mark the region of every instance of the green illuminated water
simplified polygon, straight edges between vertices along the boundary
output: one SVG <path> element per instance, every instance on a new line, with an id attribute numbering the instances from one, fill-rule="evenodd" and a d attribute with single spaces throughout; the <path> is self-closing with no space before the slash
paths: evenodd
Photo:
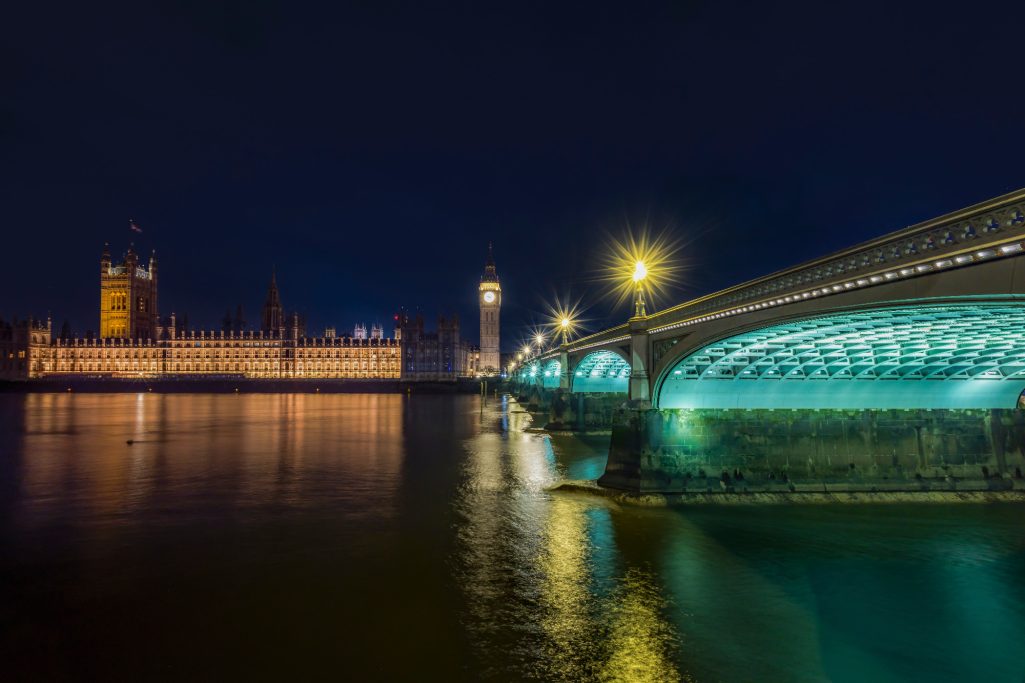
<path id="1" fill-rule="evenodd" d="M 604 464 L 604 445 L 525 433 L 530 418 L 498 402 L 481 410 L 478 397 L 371 395 L 40 395 L 0 395 L 0 680 L 319 679 L 820 681 L 953 680 L 1021 681 L 1025 675 L 1025 510 L 1018 506 L 826 507 L 674 510 L 621 507 L 606 500 L 547 491 L 562 478 L 595 478 Z"/>

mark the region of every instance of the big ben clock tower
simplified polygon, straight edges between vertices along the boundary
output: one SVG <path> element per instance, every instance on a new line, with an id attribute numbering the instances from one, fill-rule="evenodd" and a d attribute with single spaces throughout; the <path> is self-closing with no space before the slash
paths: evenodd
<path id="1" fill-rule="evenodd" d="M 500 372 L 500 323 L 501 289 L 492 252 L 492 247 L 489 242 L 488 256 L 479 287 L 480 325 L 480 358 L 479 365 L 480 371 L 486 374 L 496 374 Z"/>

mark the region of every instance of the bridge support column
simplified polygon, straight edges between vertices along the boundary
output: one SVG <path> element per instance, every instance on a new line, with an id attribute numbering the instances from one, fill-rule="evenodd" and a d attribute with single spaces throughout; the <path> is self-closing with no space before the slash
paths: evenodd
<path id="1" fill-rule="evenodd" d="M 649 407 L 651 399 L 649 373 L 649 341 L 647 331 L 647 317 L 633 317 L 628 322 L 631 338 L 631 371 L 629 385 L 629 398 L 636 407 Z"/>
<path id="2" fill-rule="evenodd" d="M 1022 490 L 1025 473 L 1025 409 L 947 409 L 939 410 L 762 409 L 674 409 L 621 411 L 613 427 L 606 470 L 597 483 L 606 487 L 638 493 L 761 493 L 839 493 L 862 492 L 993 491 Z"/>
<path id="3" fill-rule="evenodd" d="M 559 387 L 566 391 L 570 391 L 570 382 L 569 353 L 567 344 L 563 343 L 560 348 L 560 368 Z"/>
<path id="4" fill-rule="evenodd" d="M 663 428 L 661 412 L 655 410 L 629 410 L 629 418 L 613 426 L 609 455 L 605 472 L 598 480 L 598 484 L 605 487 L 636 492 L 665 491 L 668 485 L 657 466 L 657 454 L 660 447 Z"/>

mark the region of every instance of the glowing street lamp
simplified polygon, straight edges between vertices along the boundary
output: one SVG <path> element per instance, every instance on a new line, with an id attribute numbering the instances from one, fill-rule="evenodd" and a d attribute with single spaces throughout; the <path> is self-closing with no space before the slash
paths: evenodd
<path id="1" fill-rule="evenodd" d="M 646 317 L 646 307 L 644 297 L 644 287 L 643 283 L 648 274 L 648 270 L 643 260 L 637 260 L 635 264 L 632 279 L 635 285 L 635 317 Z"/>
<path id="2" fill-rule="evenodd" d="M 665 294 L 668 286 L 678 281 L 684 265 L 676 258 L 682 244 L 666 234 L 655 237 L 642 229 L 638 234 L 629 229 L 623 239 L 611 241 L 609 251 L 604 260 L 606 271 L 604 278 L 609 284 L 610 292 L 615 296 L 617 305 L 634 299 L 634 317 L 646 317 L 647 299 L 654 300 Z"/>
<path id="3" fill-rule="evenodd" d="M 559 321 L 559 330 L 562 337 L 562 344 L 565 345 L 568 343 L 568 337 L 572 323 L 569 317 L 563 316 Z"/>
<path id="4" fill-rule="evenodd" d="M 646 278 L 648 271 L 643 261 L 639 260 L 635 263 L 634 272 L 632 278 L 635 283 L 639 282 Z"/>
<path id="5" fill-rule="evenodd" d="M 580 302 L 572 303 L 556 299 L 553 304 L 547 306 L 548 318 L 550 322 L 546 323 L 546 327 L 552 330 L 552 334 L 560 336 L 562 345 L 566 345 L 568 341 L 580 322 L 581 312 L 578 307 Z"/>
<path id="6" fill-rule="evenodd" d="M 545 340 L 543 333 L 537 332 L 534 337 L 534 341 L 538 348 L 538 353 L 540 353 L 543 347 Z"/>

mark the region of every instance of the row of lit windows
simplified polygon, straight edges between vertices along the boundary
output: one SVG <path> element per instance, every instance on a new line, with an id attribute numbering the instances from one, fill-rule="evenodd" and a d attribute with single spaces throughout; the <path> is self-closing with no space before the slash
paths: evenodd
<path id="1" fill-rule="evenodd" d="M 168 366 L 167 372 L 256 372 L 277 371 L 281 370 L 280 363 L 262 363 L 177 363 Z M 55 372 L 113 372 L 140 371 L 161 372 L 161 364 L 156 362 L 145 363 L 131 362 L 97 363 L 79 363 L 58 362 Z M 375 372 L 398 372 L 398 363 L 385 364 L 380 366 L 376 363 L 337 363 L 331 364 L 297 364 L 295 370 L 299 372 L 326 372 L 330 373 Z M 49 368 L 47 364 L 43 371 L 54 371 Z"/>
<path id="2" fill-rule="evenodd" d="M 279 340 L 233 341 L 212 341 L 216 338 L 212 335 L 208 338 L 190 338 L 186 340 L 177 339 L 168 341 L 171 347 L 178 348 L 204 348 L 267 347 L 281 347 L 283 343 Z M 398 346 L 397 342 L 389 340 L 383 340 L 376 344 L 370 344 L 353 340 L 351 345 L 338 343 L 324 345 L 313 343 L 306 343 L 290 344 L 290 348 L 304 349 L 328 350 L 335 349 L 354 350 L 377 349 Z"/>
<path id="3" fill-rule="evenodd" d="M 351 345 L 347 344 L 330 344 L 324 345 L 314 344 L 290 343 L 286 346 L 279 340 L 249 341 L 244 342 L 214 341 L 205 339 L 187 340 L 157 341 L 146 339 L 101 338 L 95 340 L 79 339 L 57 340 L 57 347 L 64 348 L 122 347 L 162 349 L 259 348 L 293 348 L 302 353 L 350 353 L 371 351 L 390 352 L 397 352 L 399 342 L 388 340 L 375 344 L 370 344 L 355 342 Z M 124 326 L 111 327 L 112 332 L 117 331 L 124 333 Z M 32 340 L 37 343 L 47 343 L 46 338 Z"/>
<path id="4" fill-rule="evenodd" d="M 336 368 L 363 367 L 371 367 L 397 365 L 398 360 L 385 359 L 379 362 L 373 359 L 353 359 L 349 360 L 328 362 L 305 363 L 306 367 L 332 367 Z M 70 367 L 87 363 L 102 366 L 110 366 L 119 367 L 128 363 L 139 364 L 139 359 L 57 359 L 56 364 L 60 367 Z M 238 362 L 211 362 L 207 360 L 206 365 L 223 366 L 240 366 Z M 268 361 L 251 363 L 247 362 L 240 364 L 247 367 L 251 365 L 256 367 L 269 365 Z M 142 359 L 144 365 L 148 363 L 154 365 L 162 363 L 162 359 Z M 24 352 L 19 352 L 18 358 L 25 358 Z M 300 362 L 296 363 L 296 367 L 303 367 L 304 363 Z M 197 365 L 204 360 L 197 359 Z M 14 354 L 9 354 L 9 358 L 14 358 Z M 278 364 L 279 360 L 275 360 L 273 364 Z M 175 363 L 176 367 L 181 363 Z"/>
<path id="5" fill-rule="evenodd" d="M 337 353 L 332 353 L 330 349 L 311 349 L 297 348 L 296 353 L 297 357 L 327 358 L 334 357 Z M 370 348 L 365 348 L 351 349 L 347 355 L 357 354 L 362 357 L 368 355 L 372 357 L 378 354 L 378 349 Z M 394 356 L 398 354 L 398 348 L 394 348 L 380 352 L 382 356 Z"/>
<path id="6" fill-rule="evenodd" d="M 76 347 L 62 347 L 57 349 L 57 358 L 102 359 L 157 359 L 164 358 L 162 349 L 155 348 L 147 349 L 131 348 L 87 347 L 83 349 Z M 239 351 L 202 349 L 197 352 L 180 352 L 174 349 L 165 356 L 172 360 L 191 358 L 204 360 L 228 358 L 266 359 L 283 357 L 279 350 L 269 351 Z M 397 356 L 397 352 L 377 354 L 376 350 L 361 349 L 357 352 L 351 351 L 340 356 L 343 359 L 355 358 L 375 360 L 379 358 L 383 359 Z M 339 354 L 311 353 L 296 352 L 296 359 L 339 359 Z"/>

